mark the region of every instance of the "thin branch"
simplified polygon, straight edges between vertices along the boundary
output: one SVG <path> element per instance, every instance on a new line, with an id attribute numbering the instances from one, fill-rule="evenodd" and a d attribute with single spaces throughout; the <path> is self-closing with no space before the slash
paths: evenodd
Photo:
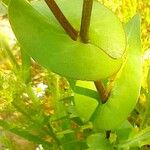
<path id="1" fill-rule="evenodd" d="M 99 81 L 95 81 L 94 83 L 96 87 L 97 91 L 98 91 L 101 98 L 102 103 L 105 103 L 106 102 L 109 95 L 102 81 L 100 79 Z"/>
<path id="2" fill-rule="evenodd" d="M 64 15 L 54 0 L 45 0 L 48 6 L 51 10 L 54 15 L 66 32 L 73 40 L 77 40 L 78 34 L 78 33 L 69 22 Z M 83 43 L 88 43 L 88 33 L 90 25 L 91 15 L 93 3 L 93 0 L 84 0 L 83 4 L 82 17 L 80 31 L 80 36 Z M 102 99 L 103 104 L 105 102 L 106 102 L 108 95 L 108 93 L 105 88 L 102 82 L 103 81 L 94 81 L 95 85 Z"/>
<path id="3" fill-rule="evenodd" d="M 84 0 L 83 4 L 82 17 L 80 31 L 80 36 L 83 43 L 88 43 L 89 37 L 88 38 L 88 33 L 90 25 L 91 16 L 93 3 L 93 0 Z M 96 81 L 94 82 L 97 90 L 102 100 L 102 103 L 105 103 L 106 102 L 108 97 L 108 93 L 102 81 L 100 80 L 98 81 Z"/>
<path id="4" fill-rule="evenodd" d="M 59 8 L 55 1 L 53 0 L 45 0 L 45 1 L 50 9 L 51 9 L 52 12 L 58 21 L 66 32 L 73 40 L 77 40 L 78 34 L 78 33 L 74 28 L 69 22 L 62 12 Z"/>
<path id="5" fill-rule="evenodd" d="M 82 13 L 82 17 L 80 31 L 80 35 L 81 39 L 84 43 L 88 43 L 88 33 L 90 25 L 91 15 L 93 3 L 93 0 L 84 0 L 83 5 Z"/>

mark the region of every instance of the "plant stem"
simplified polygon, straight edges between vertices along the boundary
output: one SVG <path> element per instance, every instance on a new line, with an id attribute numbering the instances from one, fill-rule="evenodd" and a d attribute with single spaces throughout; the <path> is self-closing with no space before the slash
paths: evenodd
<path id="1" fill-rule="evenodd" d="M 52 12 L 58 21 L 66 32 L 73 40 L 77 40 L 78 34 L 78 33 L 74 28 L 69 22 L 62 12 L 59 8 L 55 1 L 53 0 L 45 0 L 45 1 L 50 9 L 51 9 Z"/>
<path id="2" fill-rule="evenodd" d="M 88 43 L 88 33 L 90 25 L 91 15 L 93 3 L 93 0 L 84 0 L 83 5 L 82 13 L 82 17 L 80 31 L 80 35 L 82 42 L 87 43 Z"/>
<path id="3" fill-rule="evenodd" d="M 93 0 L 84 0 L 83 4 L 82 17 L 80 31 L 80 36 L 83 43 L 88 43 L 88 33 L 90 25 L 91 15 L 93 3 Z M 94 82 L 98 92 L 102 100 L 102 103 L 105 103 L 107 101 L 108 93 L 105 88 L 103 83 L 100 79 L 99 81 L 96 81 Z"/>
<path id="4" fill-rule="evenodd" d="M 100 80 L 96 81 L 94 83 L 96 87 L 97 91 L 98 91 L 101 98 L 102 103 L 105 103 L 106 102 L 109 95 L 102 81 Z"/>
<path id="5" fill-rule="evenodd" d="M 78 33 L 69 22 L 64 15 L 57 5 L 54 0 L 45 0 L 48 6 L 51 10 L 54 15 L 66 32 L 73 40 L 77 40 L 78 34 Z M 82 17 L 81 23 L 80 32 L 81 39 L 83 43 L 88 43 L 88 33 L 90 25 L 91 15 L 93 3 L 93 0 L 84 0 L 83 4 Z M 102 82 L 103 81 L 96 81 L 94 82 L 98 92 L 102 99 L 102 102 L 105 103 L 107 99 L 108 95 L 108 93 L 105 88 Z"/>

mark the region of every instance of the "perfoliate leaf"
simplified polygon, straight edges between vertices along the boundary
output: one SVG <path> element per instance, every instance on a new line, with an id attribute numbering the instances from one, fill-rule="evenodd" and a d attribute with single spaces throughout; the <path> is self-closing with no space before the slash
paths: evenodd
<path id="1" fill-rule="evenodd" d="M 74 101 L 75 103 L 76 110 L 79 116 L 82 120 L 84 122 L 89 121 L 96 108 L 98 105 L 98 100 L 97 102 L 98 96 L 98 95 L 95 90 L 95 87 L 93 82 L 77 81 L 76 86 L 74 91 L 75 91 Z"/>
<path id="2" fill-rule="evenodd" d="M 89 43 L 90 43 L 98 47 L 113 58 L 121 58 L 125 50 L 125 43 L 126 45 L 125 34 L 122 25 L 118 18 L 108 9 L 104 6 L 99 3 L 94 1 L 92 12 L 91 23 L 89 33 Z M 70 22 L 77 30 L 78 32 L 80 29 L 81 18 L 82 12 L 82 1 L 80 0 L 56 0 L 57 3 L 62 11 Z M 57 26 L 59 26 L 57 21 L 49 10 L 48 6 L 45 4 L 44 0 L 41 0 L 37 2 L 33 2 L 33 6 L 40 12 L 50 20 Z"/>
<path id="3" fill-rule="evenodd" d="M 93 11 L 103 15 L 106 13 L 110 17 L 104 16 L 105 23 L 102 24 L 105 26 L 98 26 L 96 29 L 97 21 L 98 17 L 92 17 L 90 33 L 91 34 L 90 43 L 84 44 L 79 41 L 73 41 L 64 31 L 53 16 L 49 15 L 50 19 L 46 17 L 33 8 L 27 1 L 23 0 L 11 0 L 9 7 L 9 19 L 14 32 L 18 40 L 21 45 L 27 52 L 30 56 L 34 58 L 38 63 L 54 72 L 64 76 L 76 79 L 87 80 L 96 80 L 106 78 L 112 75 L 118 71 L 121 66 L 123 61 L 121 57 L 124 51 L 124 44 L 119 43 L 121 38 L 123 43 L 125 42 L 123 30 L 121 27 L 121 24 L 112 13 L 99 3 L 95 3 L 94 6 Z M 56 2 L 58 2 L 62 10 L 72 24 L 79 30 L 79 23 L 81 19 L 81 10 L 79 11 L 77 10 L 82 8 L 80 0 L 60 1 L 60 0 Z M 96 40 L 100 42 L 98 39 L 101 38 L 96 30 L 104 30 L 107 32 L 104 34 L 100 34 L 104 36 L 101 43 L 102 47 L 95 42 Z M 115 32 L 115 37 L 110 31 L 108 37 L 108 30 L 106 27 L 110 28 L 111 23 L 107 23 L 112 15 L 113 22 L 112 31 Z M 114 59 L 108 55 L 111 55 L 105 48 L 113 51 L 114 57 L 119 58 L 120 59 Z M 113 43 L 115 42 L 117 46 L 119 44 L 120 49 Z M 115 55 L 114 49 L 117 51 Z M 113 26 L 116 26 L 114 31 Z M 72 8 L 77 7 L 76 10 Z M 119 40 L 115 38 L 118 36 Z M 122 38 L 119 35 L 122 34 Z M 112 40 L 114 37 L 115 41 Z M 107 46 L 107 42 L 109 43 Z M 111 44 L 113 45 L 111 48 Z"/>
<path id="4" fill-rule="evenodd" d="M 127 118 L 135 106 L 137 101 L 140 94 L 140 90 L 142 81 L 142 58 L 141 51 L 140 30 L 140 17 L 139 15 L 135 15 L 127 24 L 125 27 L 128 40 L 127 43 L 127 48 L 126 61 L 122 68 L 117 74 L 117 75 L 114 81 L 114 85 L 107 101 L 105 104 L 99 106 L 94 114 L 93 119 L 93 123 L 95 127 L 95 128 L 100 129 L 110 130 L 115 129 L 123 123 Z"/>
<path id="5" fill-rule="evenodd" d="M 79 116 L 82 120 L 83 121 L 85 122 L 88 121 L 94 112 L 98 104 L 97 100 L 95 100 L 95 99 L 84 95 L 76 94 L 75 93 L 74 99 L 77 112 L 79 115 Z"/>

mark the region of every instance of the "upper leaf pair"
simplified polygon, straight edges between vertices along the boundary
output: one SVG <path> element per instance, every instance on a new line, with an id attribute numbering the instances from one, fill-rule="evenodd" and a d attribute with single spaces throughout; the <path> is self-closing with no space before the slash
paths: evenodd
<path id="1" fill-rule="evenodd" d="M 84 80 L 96 80 L 106 78 L 112 75 L 117 72 L 120 68 L 122 64 L 125 47 L 126 40 L 124 31 L 121 23 L 112 12 L 99 3 L 95 2 L 93 8 L 91 21 L 91 25 L 89 31 L 89 43 L 87 44 L 82 43 L 78 40 L 74 41 L 67 35 L 52 14 L 46 5 L 42 0 L 38 2 L 32 6 L 25 0 L 11 0 L 9 6 L 9 17 L 11 25 L 16 36 L 18 40 L 22 47 L 26 50 L 27 54 L 34 58 L 37 62 L 48 69 L 52 70 L 52 71 L 67 77 Z M 75 28 L 79 31 L 80 23 L 81 20 L 82 4 L 81 0 L 57 0 L 58 4 L 68 19 Z"/>

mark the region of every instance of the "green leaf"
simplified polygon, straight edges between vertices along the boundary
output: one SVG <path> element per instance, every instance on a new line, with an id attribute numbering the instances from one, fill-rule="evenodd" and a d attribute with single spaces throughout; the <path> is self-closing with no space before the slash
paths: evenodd
<path id="1" fill-rule="evenodd" d="M 97 133 L 97 134 L 90 135 L 87 139 L 87 143 L 89 147 L 89 149 L 87 150 L 113 150 L 112 146 L 111 145 L 107 139 L 106 139 L 105 135 L 101 133 Z"/>
<path id="2" fill-rule="evenodd" d="M 78 81 L 76 85 L 75 92 L 74 100 L 75 104 L 76 110 L 79 116 L 82 120 L 84 122 L 88 121 L 91 117 L 95 110 L 98 105 L 98 102 L 96 98 L 98 98 L 98 95 L 95 90 L 91 90 L 91 89 L 95 89 L 95 87 L 93 83 L 94 82 L 87 82 L 83 81 L 85 82 Z"/>
<path id="3" fill-rule="evenodd" d="M 100 48 L 97 45 L 88 43 L 89 44 L 84 44 L 79 41 L 74 41 L 68 37 L 68 35 L 63 31 L 62 27 L 58 24 L 54 23 L 53 18 L 51 20 L 44 16 L 33 8 L 27 1 L 23 0 L 11 0 L 9 7 L 9 19 L 13 30 L 18 40 L 22 47 L 26 50 L 28 54 L 32 57 L 40 64 L 48 69 L 52 70 L 54 72 L 64 76 L 76 79 L 87 80 L 96 80 L 106 78 L 112 75 L 117 72 L 120 68 L 122 64 L 122 58 L 114 59 L 109 56 Z M 75 10 L 77 15 L 74 15 L 73 9 L 76 5 L 80 5 L 77 8 L 81 5 L 81 1 L 67 1 L 66 5 L 64 1 L 58 1 L 63 3 L 60 5 L 65 7 L 63 10 L 66 16 L 68 14 L 68 19 L 76 25 L 80 22 L 81 16 L 80 11 Z M 96 7 L 92 10 L 98 9 L 102 11 L 104 15 L 107 10 L 98 3 L 95 3 Z M 109 39 L 113 39 L 115 37 L 104 38 L 107 42 Z M 71 8 L 71 12 L 66 14 L 64 10 L 70 10 Z M 109 18 L 104 24 L 108 24 Z M 112 25 L 118 26 L 118 23 Z M 115 38 L 119 34 L 116 33 Z M 117 47 L 116 51 L 120 51 Z M 114 42 L 118 43 L 119 42 L 115 40 Z M 98 40 L 100 38 L 96 35 Z M 120 28 L 119 26 L 117 32 Z"/>
<path id="4" fill-rule="evenodd" d="M 76 80 L 69 78 L 67 78 L 67 82 L 68 81 L 70 86 L 73 91 L 74 89 L 76 84 Z"/>
<path id="5" fill-rule="evenodd" d="M 114 58 L 121 58 L 125 50 L 125 34 L 121 23 L 117 17 L 107 8 L 99 3 L 94 1 L 92 12 L 91 23 L 89 33 L 89 42 L 102 50 L 109 55 Z M 57 4 L 61 7 L 60 8 L 72 25 L 79 31 L 82 11 L 82 1 L 80 0 L 56 0 Z M 41 0 L 37 2 L 33 2 L 33 6 L 42 14 L 48 18 L 50 21 L 50 19 L 54 22 L 56 26 L 59 26 L 56 19 L 53 16 L 48 7 L 45 3 L 44 0 Z"/>
<path id="6" fill-rule="evenodd" d="M 82 120 L 85 122 L 88 121 L 94 112 L 96 108 L 98 105 L 97 99 L 96 101 L 95 99 L 84 95 L 76 94 L 75 93 L 74 100 L 77 112 Z"/>
<path id="7" fill-rule="evenodd" d="M 96 129 L 110 130 L 115 129 L 123 123 L 127 118 L 134 108 L 138 99 L 140 92 L 143 74 L 142 67 L 142 56 L 141 51 L 140 30 L 140 16 L 137 14 L 129 21 L 125 27 L 128 40 L 127 43 L 127 49 L 126 60 L 124 64 L 118 73 L 114 81 L 114 85 L 112 89 L 109 97 L 106 103 L 102 105 L 99 105 L 99 106 L 93 116 L 93 123 Z"/>
<path id="8" fill-rule="evenodd" d="M 94 84 L 94 82 L 80 81 L 78 80 L 76 83 L 76 85 L 74 91 L 74 92 L 78 94 L 87 96 L 98 100 L 100 98 L 97 92 L 96 88 Z"/>
<path id="9" fill-rule="evenodd" d="M 90 28 L 89 32 L 90 42 L 95 45 L 101 49 L 113 58 L 121 58 L 125 51 L 126 46 L 126 42 L 125 33 L 122 25 L 118 18 L 108 9 L 102 5 L 101 6 L 98 2 L 93 4 L 93 8 L 91 22 Z"/>
<path id="10" fill-rule="evenodd" d="M 74 92 L 78 94 L 87 96 L 98 100 L 99 98 L 99 97 L 98 93 L 94 90 L 89 89 L 85 87 L 76 86 Z"/>
<path id="11" fill-rule="evenodd" d="M 133 128 L 133 127 L 130 123 L 130 122 L 126 120 L 123 124 L 114 131 L 116 133 L 118 141 L 127 140 Z"/>

